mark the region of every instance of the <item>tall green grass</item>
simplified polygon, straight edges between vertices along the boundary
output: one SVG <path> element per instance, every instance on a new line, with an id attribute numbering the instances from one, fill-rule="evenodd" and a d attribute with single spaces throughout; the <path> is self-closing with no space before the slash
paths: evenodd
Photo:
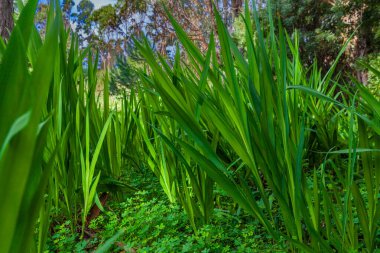
<path id="1" fill-rule="evenodd" d="M 39 213 L 39 209 L 42 203 L 45 190 L 52 166 L 52 156 L 43 156 L 48 132 L 51 122 L 51 113 L 43 114 L 47 101 L 52 77 L 56 60 L 54 56 L 58 50 L 57 38 L 61 27 L 60 16 L 54 14 L 53 8 L 49 14 L 49 22 L 47 28 L 47 35 L 43 45 L 33 24 L 34 13 L 38 1 L 30 0 L 22 10 L 21 14 L 6 46 L 2 45 L 0 63 L 0 107 L 2 111 L 0 129 L 0 141 L 1 145 L 0 160 L 0 185 L 1 199 L 0 215 L 2 219 L 0 233 L 1 238 L 0 252 L 24 252 L 25 248 L 30 248 L 34 225 Z"/>
<path id="2" fill-rule="evenodd" d="M 209 223 L 214 204 L 213 188 L 214 184 L 213 180 L 205 173 L 201 169 L 191 158 L 190 154 L 182 152 L 180 145 L 175 139 L 181 138 L 181 140 L 190 141 L 185 135 L 179 124 L 165 114 L 165 110 L 160 101 L 157 93 L 151 93 L 142 89 L 139 92 L 139 96 L 141 108 L 140 117 L 134 116 L 140 132 L 145 144 L 145 154 L 147 158 L 147 163 L 149 167 L 159 179 L 162 187 L 169 200 L 173 203 L 179 203 L 183 206 L 187 213 L 193 228 L 196 231 L 198 227 Z M 216 138 L 214 148 L 218 141 Z"/>
<path id="3" fill-rule="evenodd" d="M 114 193 L 119 196 L 136 190 L 127 184 L 122 176 L 124 167 L 128 160 L 127 155 L 134 156 L 135 151 L 128 148 L 134 140 L 133 131 L 135 125 L 129 110 L 135 106 L 131 103 L 123 103 L 122 108 L 108 109 L 109 101 L 108 83 L 104 81 L 104 98 L 98 98 L 96 91 L 98 81 L 96 77 L 98 56 L 89 49 L 79 50 L 77 38 L 69 30 L 65 30 L 58 2 L 51 2 L 48 15 L 46 36 L 42 39 L 33 24 L 37 1 L 31 0 L 24 6 L 19 2 L 20 16 L 9 40 L 6 44 L 1 41 L 0 52 L 0 107 L 2 111 L 0 129 L 0 188 L 2 205 L 0 211 L 2 219 L 0 231 L 1 241 L 0 252 L 23 252 L 29 248 L 33 251 L 43 252 L 52 217 L 62 213 L 72 220 L 72 232 L 76 231 L 76 227 L 81 225 L 82 238 L 87 227 L 91 210 L 102 207 L 97 192 Z M 33 233 L 38 219 L 38 235 Z M 109 79 L 106 73 L 105 80 Z"/>
<path id="4" fill-rule="evenodd" d="M 283 30 L 280 23 L 277 27 L 269 11 L 269 30 L 266 34 L 261 27 L 255 6 L 252 5 L 253 21 L 246 1 L 245 15 L 247 47 L 242 54 L 233 41 L 216 9 L 215 19 L 220 47 L 215 47 L 214 36 L 210 37 L 209 50 L 204 54 L 200 51 L 170 14 L 168 14 L 181 45 L 177 50 L 177 57 L 172 66 L 151 49 L 147 40 L 137 44 L 150 69 L 140 74 L 144 86 L 159 105 L 150 111 L 158 117 L 165 116 L 170 123 L 173 119 L 178 125 L 177 130 L 167 131 L 168 126 L 160 122 L 155 131 L 183 164 L 189 164 L 181 158 L 187 157 L 222 188 L 243 208 L 262 223 L 275 240 L 285 239 L 289 248 L 293 251 L 320 252 L 344 252 L 362 250 L 373 252 L 379 243 L 375 238 L 378 233 L 379 220 L 377 205 L 379 192 L 375 161 L 379 156 L 368 142 L 368 125 L 376 125 L 373 121 L 362 115 L 361 96 L 366 97 L 366 89 L 359 85 L 361 93 L 353 95 L 343 89 L 336 94 L 336 81 L 333 77 L 335 68 L 344 48 L 328 72 L 323 76 L 316 65 L 307 70 L 300 61 L 297 35 L 292 40 Z M 188 62 L 179 62 L 180 54 L 186 55 Z M 371 100 L 371 106 L 377 108 L 378 101 Z M 314 157 L 325 158 L 309 163 Z M 171 181 L 178 182 L 178 176 L 174 175 Z M 378 138 L 375 127 L 371 132 Z M 235 155 L 238 160 L 230 160 Z"/>

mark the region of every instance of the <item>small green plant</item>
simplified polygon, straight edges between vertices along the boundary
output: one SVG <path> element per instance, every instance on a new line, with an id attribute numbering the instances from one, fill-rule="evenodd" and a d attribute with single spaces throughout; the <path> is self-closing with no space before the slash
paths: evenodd
<path id="1" fill-rule="evenodd" d="M 82 245 L 86 250 L 93 249 L 100 250 L 106 246 L 109 252 L 125 251 L 130 252 L 285 252 L 283 249 L 285 245 L 275 244 L 272 237 L 267 235 L 264 228 L 257 221 L 250 219 L 244 212 L 238 216 L 230 213 L 226 210 L 215 210 L 215 214 L 209 225 L 202 226 L 195 234 L 188 221 L 187 216 L 181 208 L 177 205 L 170 204 L 163 191 L 153 189 L 138 192 L 124 202 L 110 202 L 106 210 L 90 223 L 89 227 L 92 237 L 81 241 L 78 234 L 71 236 L 69 222 L 64 222 L 60 225 L 55 226 L 53 235 L 48 239 L 48 249 L 53 251 L 78 248 Z M 160 185 L 152 174 L 144 175 L 132 175 L 141 181 L 147 180 L 156 187 Z"/>

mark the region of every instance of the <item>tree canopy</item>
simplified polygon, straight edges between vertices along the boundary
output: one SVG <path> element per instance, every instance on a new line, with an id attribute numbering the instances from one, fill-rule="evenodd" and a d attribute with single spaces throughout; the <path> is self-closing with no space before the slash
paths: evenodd
<path id="1" fill-rule="evenodd" d="M 239 15 L 244 5 L 244 0 L 183 0 L 179 1 L 169 0 L 134 0 L 130 1 L 118 0 L 115 4 L 111 4 L 95 9 L 94 4 L 89 0 L 82 0 L 77 4 L 75 13 L 73 11 L 75 3 L 71 0 L 63 0 L 62 7 L 65 18 L 80 36 L 82 45 L 95 44 L 100 50 L 104 60 L 108 60 L 107 64 L 116 63 L 116 55 L 127 54 L 133 44 L 133 37 L 146 36 L 155 50 L 163 54 L 172 52 L 177 39 L 165 11 L 165 6 L 184 29 L 192 40 L 205 52 L 207 49 L 211 32 L 215 30 L 213 5 L 217 8 L 229 30 L 235 34 L 235 39 L 241 40 L 244 36 L 238 33 L 245 27 L 244 21 L 239 19 Z M 378 21 L 380 17 L 380 2 L 376 0 L 325 0 L 321 1 L 307 0 L 271 0 L 272 13 L 279 19 L 290 36 L 294 36 L 293 32 L 298 31 L 300 38 L 300 53 L 305 64 L 310 64 L 316 60 L 325 72 L 329 67 L 347 40 L 353 36 L 340 65 L 341 70 L 350 70 L 357 69 L 356 60 L 368 57 L 377 57 L 380 48 L 380 26 Z M 256 0 L 256 5 L 260 12 L 263 25 L 268 11 L 269 1 L 265 0 Z M 357 77 L 364 82 L 368 81 L 366 75 L 358 71 Z M 47 7 L 40 4 L 39 12 L 45 12 Z M 40 14 L 41 20 L 45 16 Z"/>

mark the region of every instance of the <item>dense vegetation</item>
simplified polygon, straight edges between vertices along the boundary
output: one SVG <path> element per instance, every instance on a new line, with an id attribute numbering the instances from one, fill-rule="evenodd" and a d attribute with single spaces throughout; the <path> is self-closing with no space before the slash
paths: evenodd
<path id="1" fill-rule="evenodd" d="M 139 37 L 143 34 L 148 38 L 153 49 L 168 57 L 173 57 L 173 50 L 178 40 L 163 7 L 167 6 L 175 18 L 202 52 L 206 54 L 210 33 L 217 28 L 214 19 L 215 13 L 212 6 L 214 4 L 221 14 L 222 20 L 237 42 L 240 49 L 246 47 L 243 40 L 245 23 L 239 16 L 244 9 L 244 0 L 183 0 L 179 1 L 167 0 L 115 0 L 111 4 L 106 0 L 103 6 L 99 6 L 99 1 L 83 0 L 79 1 L 63 0 L 61 6 L 64 13 L 64 21 L 67 28 L 71 24 L 80 38 L 79 42 L 82 46 L 95 45 L 99 48 L 103 67 L 112 65 L 116 62 L 119 55 L 128 55 L 127 62 L 132 63 L 135 59 L 130 56 L 136 53 L 132 37 Z M 327 71 L 344 44 L 353 32 L 355 33 L 341 58 L 337 71 L 348 71 L 364 83 L 374 85 L 374 81 L 367 77 L 367 72 L 355 63 L 359 59 L 380 59 L 380 26 L 378 21 L 380 17 L 380 2 L 376 0 L 271 0 L 272 13 L 281 18 L 284 29 L 292 37 L 296 28 L 299 35 L 299 46 L 301 61 L 306 66 L 310 66 L 316 59 L 323 71 Z M 263 29 L 269 29 L 268 14 L 269 0 L 249 1 L 255 3 Z M 37 23 L 42 32 L 46 23 L 46 13 L 49 7 L 45 1 L 40 1 L 36 18 Z M 124 85 L 130 85 L 135 82 L 118 80 Z"/>
<path id="2" fill-rule="evenodd" d="M 98 72 L 99 54 L 91 47 L 81 49 L 78 38 L 66 28 L 59 2 L 52 2 L 46 13 L 46 25 L 44 34 L 33 25 L 38 0 L 30 0 L 25 4 L 18 2 L 19 17 L 9 39 L 5 42 L 0 38 L 0 215 L 0 252 L 58 252 L 86 251 L 107 252 L 274 252 L 377 252 L 380 247 L 380 103 L 374 92 L 347 72 L 336 72 L 349 40 L 324 72 L 316 62 L 305 64 L 300 54 L 300 37 L 296 30 L 290 37 L 268 7 L 265 25 L 261 25 L 260 12 L 246 2 L 244 6 L 242 43 L 238 44 L 223 22 L 223 18 L 213 6 L 215 33 L 211 32 L 206 50 L 194 42 L 169 11 L 165 12 L 178 39 L 172 59 L 152 49 L 149 39 L 134 40 L 137 57 L 144 62 L 135 68 L 134 84 L 115 105 L 111 106 L 108 69 L 100 81 Z M 371 78 L 380 78 L 380 71 L 361 60 L 361 67 L 371 72 Z M 104 87 L 100 97 L 98 91 L 99 83 Z"/>

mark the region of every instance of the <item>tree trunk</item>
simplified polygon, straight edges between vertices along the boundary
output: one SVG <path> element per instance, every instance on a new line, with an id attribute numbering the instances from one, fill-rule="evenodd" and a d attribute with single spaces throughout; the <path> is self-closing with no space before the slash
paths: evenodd
<path id="1" fill-rule="evenodd" d="M 5 39 L 9 38 L 9 35 L 13 28 L 13 0 L 0 0 L 0 36 L 4 38 Z"/>
<path id="2" fill-rule="evenodd" d="M 210 17 L 209 16 L 210 20 L 211 24 L 212 22 L 212 28 L 214 31 L 216 35 L 217 33 L 217 26 L 215 22 L 215 15 L 213 7 L 213 3 L 214 4 L 217 6 L 219 5 L 212 0 L 209 0 L 207 6 Z"/>
<path id="3" fill-rule="evenodd" d="M 235 18 L 239 16 L 237 15 L 239 15 L 243 5 L 243 0 L 234 0 L 232 1 L 233 17 Z"/>
<path id="4" fill-rule="evenodd" d="M 228 21 L 229 12 L 228 14 L 228 0 L 223 0 L 223 10 L 222 10 L 224 22 L 226 25 Z"/>

